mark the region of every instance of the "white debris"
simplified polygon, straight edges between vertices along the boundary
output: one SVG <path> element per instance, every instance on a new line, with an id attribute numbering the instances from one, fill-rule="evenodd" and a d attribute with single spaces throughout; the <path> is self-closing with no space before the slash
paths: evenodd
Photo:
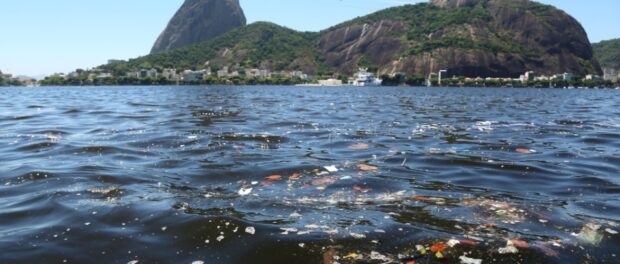
<path id="1" fill-rule="evenodd" d="M 225 237 L 222 235 L 219 236 L 215 239 L 219 242 L 221 242 Z"/>
<path id="2" fill-rule="evenodd" d="M 140 262 L 137 260 L 133 260 L 131 261 L 130 261 L 126 264 L 137 264 Z"/>
<path id="3" fill-rule="evenodd" d="M 165 232 L 167 229 L 167 227 L 165 226 L 160 229 Z"/>
<path id="4" fill-rule="evenodd" d="M 238 193 L 241 196 L 246 196 L 250 194 L 252 192 L 253 188 L 241 188 Z"/>
<path id="5" fill-rule="evenodd" d="M 202 261 L 196 260 L 198 261 L 193 261 L 192 264 L 204 264 L 204 261 Z"/>
<path id="6" fill-rule="evenodd" d="M 246 227 L 245 232 L 249 234 L 254 235 L 256 233 L 256 229 L 255 228 L 250 226 L 251 227 Z"/>
<path id="7" fill-rule="evenodd" d="M 251 184 L 253 185 L 257 185 L 260 183 L 257 181 L 252 181 Z"/>
<path id="8" fill-rule="evenodd" d="M 300 243 L 298 244 L 300 248 L 304 248 L 305 247 L 305 243 Z"/>
<path id="9" fill-rule="evenodd" d="M 362 234 L 356 233 L 351 232 L 350 235 L 352 237 L 356 239 L 362 239 L 366 238 L 366 235 Z"/>
<path id="10" fill-rule="evenodd" d="M 614 235 L 618 234 L 618 232 L 612 229 L 608 228 L 604 230 L 606 231 L 606 232 L 610 234 Z"/>
<path id="11" fill-rule="evenodd" d="M 281 234 L 284 235 L 288 235 L 290 233 L 294 233 L 298 232 L 298 229 L 294 228 L 281 228 L 279 229 L 283 231 Z"/>
<path id="12" fill-rule="evenodd" d="M 460 241 L 454 239 L 450 239 L 447 243 L 448 246 L 452 248 L 453 247 L 461 243 L 460 242 Z"/>
<path id="13" fill-rule="evenodd" d="M 499 248 L 498 252 L 501 254 L 514 254 L 518 253 L 518 249 L 514 246 L 513 242 L 509 240 L 507 243 L 506 247 L 502 248 Z"/>
<path id="14" fill-rule="evenodd" d="M 373 260 L 385 261 L 388 262 L 393 260 L 387 257 L 386 256 L 374 251 L 372 251 L 370 255 L 370 258 Z"/>
<path id="15" fill-rule="evenodd" d="M 339 171 L 337 167 L 334 165 L 330 166 L 326 166 L 324 167 L 327 171 L 331 173 L 336 172 L 338 172 Z"/>
<path id="16" fill-rule="evenodd" d="M 459 258 L 461 262 L 459 263 L 464 264 L 480 264 L 482 263 L 482 259 L 476 259 L 470 258 L 466 256 L 460 256 Z"/>

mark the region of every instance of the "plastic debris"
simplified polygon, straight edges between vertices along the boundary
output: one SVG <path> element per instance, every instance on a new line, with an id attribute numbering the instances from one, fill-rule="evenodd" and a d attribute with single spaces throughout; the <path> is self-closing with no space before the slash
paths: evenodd
<path id="1" fill-rule="evenodd" d="M 612 229 L 608 228 L 604 230 L 606 231 L 606 232 L 610 234 L 614 235 L 618 234 L 618 232 Z"/>
<path id="2" fill-rule="evenodd" d="M 343 257 L 343 259 L 354 259 L 358 257 L 359 255 L 356 253 L 352 253 L 354 252 L 350 253 Z"/>
<path id="3" fill-rule="evenodd" d="M 511 239 L 512 244 L 518 248 L 522 248 L 525 249 L 529 248 L 529 246 L 527 242 L 522 240 L 517 239 L 513 239 L 512 241 Z"/>
<path id="4" fill-rule="evenodd" d="M 470 258 L 466 256 L 460 256 L 459 259 L 461 264 L 480 264 L 482 263 L 482 259 L 478 259 Z"/>
<path id="5" fill-rule="evenodd" d="M 215 239 L 219 242 L 221 242 L 225 237 L 222 235 L 219 236 Z"/>
<path id="6" fill-rule="evenodd" d="M 386 256 L 374 251 L 372 251 L 370 257 L 373 260 L 385 261 L 388 262 L 393 260 L 391 259 Z"/>
<path id="7" fill-rule="evenodd" d="M 356 233 L 351 232 L 350 235 L 352 237 L 356 239 L 362 239 L 366 238 L 366 235 L 362 234 Z"/>
<path id="8" fill-rule="evenodd" d="M 369 149 L 369 145 L 364 143 L 356 143 L 358 144 L 353 144 L 348 147 L 349 149 L 354 150 L 365 150 Z"/>
<path id="9" fill-rule="evenodd" d="M 353 186 L 353 189 L 358 192 L 366 193 L 371 191 L 373 189 L 368 188 L 364 188 L 358 185 L 354 185 L 356 186 Z"/>
<path id="10" fill-rule="evenodd" d="M 328 172 L 332 173 L 337 172 L 339 171 L 337 167 L 334 165 L 330 166 L 326 166 L 324 167 Z"/>
<path id="11" fill-rule="evenodd" d="M 239 195 L 242 196 L 246 196 L 250 194 L 252 192 L 253 188 L 241 188 L 238 192 Z"/>
<path id="12" fill-rule="evenodd" d="M 359 170 L 364 171 L 376 171 L 380 169 L 376 166 L 369 165 L 365 164 L 358 164 L 357 167 Z"/>
<path id="13" fill-rule="evenodd" d="M 301 174 L 299 173 L 293 173 L 290 177 L 289 175 L 289 180 L 297 180 L 301 178 Z"/>
<path id="14" fill-rule="evenodd" d="M 500 248 L 498 250 L 499 253 L 502 254 L 514 254 L 518 253 L 518 250 L 514 245 L 512 241 L 508 240 L 507 243 L 506 247 Z"/>
<path id="15" fill-rule="evenodd" d="M 460 241 L 454 239 L 450 239 L 447 243 L 447 245 L 451 248 L 461 243 L 460 242 Z"/>
<path id="16" fill-rule="evenodd" d="M 254 235 L 256 233 L 256 229 L 255 228 L 250 226 L 251 227 L 246 227 L 245 232 L 249 234 Z"/>
<path id="17" fill-rule="evenodd" d="M 130 261 L 126 264 L 137 264 L 140 262 L 137 260 L 133 260 L 131 261 Z"/>
<path id="18" fill-rule="evenodd" d="M 443 243 L 439 243 L 432 245 L 430 249 L 433 253 L 445 251 L 447 248 L 448 250 L 448 245 L 447 245 Z"/>
<path id="19" fill-rule="evenodd" d="M 283 177 L 280 175 L 273 175 L 266 177 L 265 180 L 268 181 L 278 181 L 282 180 Z"/>
<path id="20" fill-rule="evenodd" d="M 583 242 L 590 244 L 595 245 L 599 244 L 602 240 L 604 236 L 598 231 L 601 227 L 601 225 L 591 223 L 587 223 L 582 229 L 579 234 L 573 234 L 575 233 L 571 234 L 576 237 Z"/>
<path id="21" fill-rule="evenodd" d="M 524 148 L 518 148 L 514 150 L 518 153 L 525 154 L 529 154 L 536 153 L 536 150 Z"/>
<path id="22" fill-rule="evenodd" d="M 193 261 L 192 264 L 204 264 L 204 261 L 196 260 L 198 261 Z"/>

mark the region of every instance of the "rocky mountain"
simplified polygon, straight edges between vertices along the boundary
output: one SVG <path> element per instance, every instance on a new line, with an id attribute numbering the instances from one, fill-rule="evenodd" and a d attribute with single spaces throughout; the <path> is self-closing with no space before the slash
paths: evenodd
<path id="1" fill-rule="evenodd" d="M 612 39 L 614 40 L 600 41 L 602 42 L 592 44 L 595 56 L 600 63 L 602 67 L 607 68 L 616 69 L 620 69 L 620 39 Z"/>
<path id="2" fill-rule="evenodd" d="M 268 23 L 257 23 L 228 32 L 212 40 L 184 48 L 144 57 L 118 64 L 103 66 L 114 70 L 133 69 L 150 65 L 155 67 L 200 68 L 207 60 L 215 67 L 238 65 L 242 67 L 265 67 L 274 70 L 284 69 L 293 70 L 300 69 L 310 73 L 322 73 L 327 72 L 351 74 L 361 66 L 368 67 L 382 74 L 401 72 L 411 75 L 423 76 L 446 68 L 451 75 L 477 77 L 516 77 L 526 71 L 534 71 L 540 74 L 550 74 L 570 72 L 580 76 L 590 73 L 601 74 L 601 68 L 595 58 L 586 33 L 578 21 L 562 11 L 550 6 L 527 0 L 433 0 L 427 3 L 390 8 L 340 24 L 320 32 L 310 33 L 298 32 Z"/>
<path id="3" fill-rule="evenodd" d="M 156 41 L 152 49 L 151 53 L 156 53 L 179 48 L 213 39 L 235 28 L 241 27 L 246 25 L 246 18 L 238 0 L 186 0 L 181 7 L 170 21 L 168 25 Z"/>

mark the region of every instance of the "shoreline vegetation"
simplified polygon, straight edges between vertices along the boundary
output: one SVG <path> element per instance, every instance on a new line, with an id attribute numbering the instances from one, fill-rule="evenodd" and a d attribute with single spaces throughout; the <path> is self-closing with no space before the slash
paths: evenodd
<path id="1" fill-rule="evenodd" d="M 164 78 L 136 78 L 120 77 L 121 78 L 110 77 L 97 79 L 77 78 L 48 77 L 38 83 L 42 86 L 142 86 L 165 85 L 227 85 L 234 86 L 241 85 L 245 86 L 262 85 L 282 85 L 286 86 L 307 84 L 313 86 L 318 86 L 318 80 L 305 80 L 301 78 L 281 77 L 262 78 L 237 76 L 238 77 L 218 77 L 210 76 L 200 80 L 187 81 L 179 80 L 172 80 Z M 607 80 L 597 80 L 575 79 L 570 81 L 560 80 L 538 80 L 523 82 L 516 80 L 507 81 L 506 79 L 484 79 L 480 78 L 474 79 L 462 77 L 443 78 L 440 85 L 438 79 L 431 79 L 430 82 L 432 87 L 503 87 L 526 88 L 562 88 L 577 87 L 600 88 L 615 88 L 620 87 L 620 82 L 615 83 Z M 383 74 L 382 78 L 382 86 L 427 86 L 428 80 L 420 76 L 397 76 L 391 77 Z M 336 79 L 342 80 L 344 84 L 339 86 L 347 86 L 347 78 L 341 76 Z"/>

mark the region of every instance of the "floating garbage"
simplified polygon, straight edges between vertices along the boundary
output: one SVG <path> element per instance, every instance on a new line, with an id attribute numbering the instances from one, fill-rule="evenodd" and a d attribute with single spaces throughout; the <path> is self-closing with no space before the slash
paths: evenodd
<path id="1" fill-rule="evenodd" d="M 359 170 L 364 171 L 378 171 L 379 169 L 379 167 L 365 164 L 358 164 L 357 167 Z"/>
<path id="2" fill-rule="evenodd" d="M 250 226 L 251 227 L 246 227 L 245 232 L 249 234 L 254 235 L 256 233 L 256 229 L 255 228 Z"/>
<path id="3" fill-rule="evenodd" d="M 470 258 L 466 256 L 460 256 L 459 259 L 461 264 L 480 264 L 482 263 L 482 259 L 478 259 Z"/>
<path id="4" fill-rule="evenodd" d="M 604 230 L 606 231 L 606 232 L 610 234 L 614 235 L 618 234 L 618 232 L 612 229 L 608 228 Z"/>
<path id="5" fill-rule="evenodd" d="M 525 148 L 517 148 L 514 150 L 518 153 L 525 154 L 532 154 L 537 152 L 536 150 Z"/>
<path id="6" fill-rule="evenodd" d="M 241 188 L 238 192 L 239 195 L 242 196 L 246 196 L 250 194 L 252 192 L 253 188 Z"/>
<path id="7" fill-rule="evenodd" d="M 202 261 L 196 260 L 198 261 L 193 261 L 192 264 L 204 264 L 204 261 Z"/>
<path id="8" fill-rule="evenodd" d="M 499 248 L 498 251 L 501 254 L 514 254 L 518 253 L 518 249 L 515 246 L 511 240 L 508 240 L 506 246 L 507 247 Z"/>
<path id="9" fill-rule="evenodd" d="M 597 245 L 602 241 L 603 237 L 603 235 L 598 231 L 601 227 L 601 225 L 591 223 L 587 223 L 578 234 L 573 233 L 572 235 L 577 237 L 580 240 L 585 243 L 593 245 Z"/>
<path id="10" fill-rule="evenodd" d="M 326 166 L 324 167 L 328 172 L 332 173 L 337 172 L 339 171 L 337 167 L 334 165 L 330 166 Z"/>

